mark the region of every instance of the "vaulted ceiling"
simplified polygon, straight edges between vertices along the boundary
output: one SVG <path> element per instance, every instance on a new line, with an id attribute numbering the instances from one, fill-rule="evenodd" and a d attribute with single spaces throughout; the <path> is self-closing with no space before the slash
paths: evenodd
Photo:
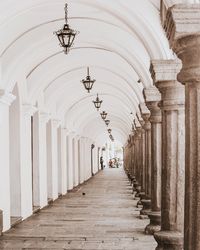
<path id="1" fill-rule="evenodd" d="M 167 59 L 174 58 L 169 46 L 160 22 L 160 1 L 154 0 L 142 0 L 138 1 L 128 0 L 69 0 L 69 22 L 71 27 L 79 32 L 75 40 L 73 48 L 68 55 L 64 54 L 54 33 L 64 25 L 64 0 L 0 0 L 0 78 L 0 88 L 11 92 L 16 84 L 18 85 L 21 103 L 30 103 L 37 106 L 41 110 L 51 113 L 52 117 L 59 119 L 65 127 L 83 136 L 87 136 L 100 143 L 104 142 L 107 138 L 106 127 L 92 103 L 98 93 L 103 100 L 102 109 L 108 111 L 114 137 L 124 143 L 131 130 L 133 119 L 138 111 L 138 104 L 144 102 L 142 92 L 144 87 L 148 87 L 152 85 L 149 69 L 151 59 Z M 89 66 L 91 77 L 97 79 L 92 91 L 89 95 L 79 81 L 86 77 L 86 67 Z M 169 6 L 173 1 L 168 1 Z"/>

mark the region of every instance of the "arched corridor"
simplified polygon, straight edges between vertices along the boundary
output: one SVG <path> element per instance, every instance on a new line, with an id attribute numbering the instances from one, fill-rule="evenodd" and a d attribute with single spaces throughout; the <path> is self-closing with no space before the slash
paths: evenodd
<path id="1" fill-rule="evenodd" d="M 94 227 L 94 233 L 101 234 L 106 238 L 106 227 L 110 229 L 111 238 L 119 233 L 114 241 L 96 242 L 96 236 L 84 245 L 79 245 L 77 249 L 91 248 L 94 240 L 95 249 L 124 248 L 167 250 L 200 250 L 200 89 L 200 0 L 66 0 L 0 0 L 0 244 L 14 244 L 12 232 L 21 235 L 32 232 L 40 235 L 45 229 L 59 237 L 66 231 L 65 237 L 71 237 L 68 227 L 58 223 L 52 224 L 54 216 L 58 218 L 60 209 L 64 213 L 63 222 L 70 226 L 70 220 L 80 218 L 83 209 L 90 210 L 94 220 L 89 220 L 89 211 L 85 218 L 86 225 L 80 220 L 72 226 L 73 236 L 78 237 L 80 230 L 85 236 Z M 103 202 L 96 210 L 100 213 L 104 203 L 106 209 L 101 216 L 105 226 L 94 226 L 92 222 L 96 221 L 98 225 L 99 217 L 95 215 L 94 202 L 98 203 Z M 49 212 L 48 224 L 35 225 L 35 218 L 45 217 Z M 37 244 L 49 244 L 47 233 L 45 241 Z M 25 226 L 34 223 L 29 232 Z M 113 219 L 115 212 L 119 214 L 119 218 Z M 65 208 L 70 210 L 70 215 L 64 212 Z M 131 236 L 139 239 L 130 242 Z M 65 246 L 65 242 L 51 242 L 60 244 Z M 82 195 L 81 190 L 85 190 L 86 195 Z M 73 208 L 73 200 L 77 201 Z M 22 240 L 18 244 L 27 243 Z M 119 225 L 120 230 L 115 229 Z"/>

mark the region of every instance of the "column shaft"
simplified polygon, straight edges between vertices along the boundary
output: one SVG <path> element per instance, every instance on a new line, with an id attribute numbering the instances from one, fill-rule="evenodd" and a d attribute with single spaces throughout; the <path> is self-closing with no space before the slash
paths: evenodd
<path id="1" fill-rule="evenodd" d="M 165 61 L 152 61 L 152 75 L 156 85 L 161 93 L 162 99 L 160 105 L 162 112 L 162 191 L 161 214 L 161 231 L 154 234 L 154 236 L 158 243 L 158 249 L 167 249 L 183 250 L 183 235 L 184 201 L 184 179 L 185 165 L 184 163 L 185 159 L 184 155 L 185 149 L 185 121 L 184 123 L 185 115 L 185 89 L 176 79 L 181 66 L 179 61 L 175 60 L 169 60 Z"/>
<path id="2" fill-rule="evenodd" d="M 156 232 L 160 231 L 161 215 L 161 179 L 162 157 L 162 128 L 161 130 L 162 124 L 162 118 L 161 111 L 158 105 L 161 99 L 161 95 L 156 87 L 152 87 L 144 90 L 144 93 L 146 104 L 151 113 L 150 119 L 151 125 L 151 211 L 148 215 L 150 219 L 150 224 L 146 227 L 145 232 L 148 234 L 153 234 Z"/>

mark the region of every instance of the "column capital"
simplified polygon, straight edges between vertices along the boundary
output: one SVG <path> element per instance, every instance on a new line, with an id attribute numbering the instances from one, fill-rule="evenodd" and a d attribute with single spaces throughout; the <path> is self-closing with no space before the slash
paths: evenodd
<path id="1" fill-rule="evenodd" d="M 143 129 L 145 130 L 149 130 L 151 129 L 151 125 L 149 120 L 150 116 L 150 112 L 145 103 L 141 103 L 139 106 L 141 113 L 141 115 L 144 121 Z"/>
<path id="2" fill-rule="evenodd" d="M 177 80 L 177 75 L 181 68 L 181 63 L 179 59 L 174 59 L 176 60 L 153 60 L 151 63 L 150 71 L 155 85 L 159 90 L 161 92 L 162 100 L 160 103 L 160 107 L 163 109 L 168 110 L 172 110 L 180 109 L 180 108 L 184 109 L 185 101 L 185 89 L 183 85 L 179 82 Z"/>
<path id="3" fill-rule="evenodd" d="M 175 60 L 152 60 L 151 63 L 150 67 L 150 71 L 154 84 L 161 82 L 164 82 L 177 81 L 177 75 L 180 71 L 182 66 L 181 63 L 182 62 L 178 59 L 173 59 Z"/>
<path id="4" fill-rule="evenodd" d="M 200 85 L 200 63 L 199 59 L 200 49 L 200 4 L 177 4 L 168 9 L 165 21 L 164 26 L 170 45 L 177 55 L 182 61 L 183 67 L 181 71 L 178 75 L 178 80 L 183 84 L 187 83 L 192 84 L 194 83 Z"/>
<path id="5" fill-rule="evenodd" d="M 130 135 L 131 141 L 131 146 L 134 146 L 135 144 L 135 133 Z"/>
<path id="6" fill-rule="evenodd" d="M 127 141 L 128 145 L 127 145 L 129 148 L 132 147 L 132 136 L 129 134 Z"/>
<path id="7" fill-rule="evenodd" d="M 167 12 L 166 17 L 164 24 L 164 28 L 171 47 L 175 50 L 177 45 L 176 43 L 178 40 L 184 37 L 189 36 L 196 35 L 194 36 L 200 35 L 200 5 L 198 4 L 176 4 L 169 8 Z"/>
<path id="8" fill-rule="evenodd" d="M 140 122 L 139 123 L 138 119 L 134 119 L 133 124 L 134 122 L 135 131 L 135 133 L 137 129 L 141 127 Z"/>
<path id="9" fill-rule="evenodd" d="M 30 117 L 37 111 L 37 108 L 31 104 L 26 104 L 28 103 L 22 105 L 22 111 L 25 116 Z"/>
<path id="10" fill-rule="evenodd" d="M 159 88 L 157 88 L 154 86 L 147 88 L 144 89 L 143 93 L 145 101 L 146 102 L 159 102 L 161 99 L 161 94 L 158 89 Z"/>
<path id="11" fill-rule="evenodd" d="M 57 128 L 61 125 L 61 120 L 53 118 L 51 119 L 52 125 L 53 126 Z"/>
<path id="12" fill-rule="evenodd" d="M 39 111 L 40 122 L 45 123 L 47 123 L 48 122 L 50 118 L 50 114 L 46 112 L 43 111 Z"/>
<path id="13" fill-rule="evenodd" d="M 142 128 L 144 126 L 145 122 L 142 117 L 141 114 L 142 113 L 136 113 L 137 118 Z"/>
<path id="14" fill-rule="evenodd" d="M 76 132 L 74 131 L 69 131 L 68 133 L 68 137 L 69 135 L 72 139 L 75 138 L 76 134 Z"/>
<path id="15" fill-rule="evenodd" d="M 142 129 L 143 131 L 142 127 L 137 127 L 136 131 L 134 135 L 134 140 L 138 140 L 142 139 Z"/>
<path id="16" fill-rule="evenodd" d="M 161 100 L 161 94 L 158 89 L 154 86 L 152 86 L 152 87 L 144 89 L 144 98 L 147 106 L 151 113 L 150 120 L 150 122 L 155 123 L 161 123 L 162 121 L 162 117 L 161 110 L 159 106 L 159 104 Z"/>
<path id="17" fill-rule="evenodd" d="M 12 103 L 16 98 L 14 95 L 9 92 L 4 91 L 6 90 L 0 89 L 0 104 L 1 104 L 5 105 L 10 106 Z"/>

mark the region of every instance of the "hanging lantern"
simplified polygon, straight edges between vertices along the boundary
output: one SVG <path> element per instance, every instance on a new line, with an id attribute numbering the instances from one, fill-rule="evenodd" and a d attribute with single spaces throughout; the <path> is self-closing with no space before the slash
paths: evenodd
<path id="1" fill-rule="evenodd" d="M 107 116 L 107 114 L 104 110 L 101 114 L 102 119 L 105 120 Z"/>
<path id="2" fill-rule="evenodd" d="M 112 134 L 110 134 L 109 137 L 111 141 L 114 141 L 114 138 Z"/>
<path id="3" fill-rule="evenodd" d="M 112 130 L 113 129 L 108 129 L 108 133 L 111 134 Z"/>
<path id="4" fill-rule="evenodd" d="M 93 101 L 93 102 L 95 106 L 95 107 L 97 110 L 98 112 L 100 108 L 103 101 L 99 99 L 98 95 L 98 93 L 95 101 Z"/>
<path id="5" fill-rule="evenodd" d="M 89 66 L 87 69 L 87 74 L 86 79 L 84 79 L 81 81 L 83 84 L 85 88 L 88 92 L 89 94 L 91 89 L 92 89 L 93 85 L 94 84 L 96 80 L 95 79 L 91 80 L 91 78 L 89 74 Z"/>
<path id="6" fill-rule="evenodd" d="M 66 4 L 65 7 L 65 22 L 66 22 L 63 27 L 63 29 L 59 30 L 56 32 L 55 33 L 57 36 L 60 43 L 60 44 L 64 49 L 65 54 L 69 54 L 68 53 L 73 44 L 75 37 L 77 33 L 77 32 L 70 28 L 68 22 L 68 4 Z"/>
<path id="7" fill-rule="evenodd" d="M 110 124 L 110 120 L 105 120 L 105 124 L 108 126 Z"/>

